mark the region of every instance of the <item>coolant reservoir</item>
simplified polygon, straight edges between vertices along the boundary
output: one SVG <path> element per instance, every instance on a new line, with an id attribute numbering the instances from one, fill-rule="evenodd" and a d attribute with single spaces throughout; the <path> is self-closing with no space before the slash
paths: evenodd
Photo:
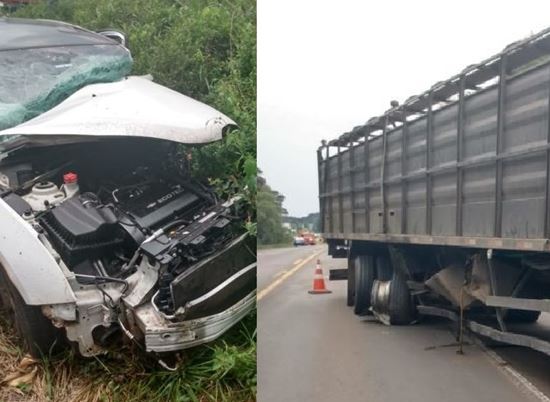
<path id="1" fill-rule="evenodd" d="M 26 201 L 29 203 L 33 211 L 42 211 L 46 210 L 48 205 L 55 205 L 60 203 L 65 200 L 65 193 L 59 189 L 57 185 L 48 181 L 40 182 L 34 185 L 30 193 L 22 197 Z"/>
<path id="2" fill-rule="evenodd" d="M 76 173 L 69 172 L 69 173 L 64 174 L 63 177 L 64 183 L 62 187 L 62 190 L 67 198 L 71 198 L 79 194 L 79 190 L 78 177 Z"/>

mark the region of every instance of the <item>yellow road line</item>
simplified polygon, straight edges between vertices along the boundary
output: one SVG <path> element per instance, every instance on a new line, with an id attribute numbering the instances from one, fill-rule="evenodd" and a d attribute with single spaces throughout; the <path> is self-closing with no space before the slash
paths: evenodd
<path id="1" fill-rule="evenodd" d="M 325 250 L 319 250 L 308 257 L 296 265 L 291 269 L 286 272 L 277 279 L 260 291 L 257 295 L 257 302 L 263 298 L 279 285 L 305 265 L 323 252 Z"/>
<path id="2" fill-rule="evenodd" d="M 299 259 L 295 261 L 294 261 L 293 265 L 296 265 L 303 261 L 303 259 Z"/>
<path id="3" fill-rule="evenodd" d="M 281 271 L 277 273 L 274 276 L 273 274 L 273 278 L 276 278 L 282 275 L 288 271 L 286 270 L 282 270 L 284 271 Z"/>

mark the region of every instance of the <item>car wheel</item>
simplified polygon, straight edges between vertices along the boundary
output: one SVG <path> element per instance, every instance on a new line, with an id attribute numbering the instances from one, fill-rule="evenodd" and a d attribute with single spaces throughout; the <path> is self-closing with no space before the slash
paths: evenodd
<path id="1" fill-rule="evenodd" d="M 374 257 L 367 255 L 361 255 L 354 258 L 355 273 L 354 278 L 355 291 L 354 294 L 354 313 L 358 315 L 365 315 L 370 313 L 369 309 L 371 305 L 371 295 L 372 287 L 375 277 L 375 270 Z"/>
<path id="2" fill-rule="evenodd" d="M 4 291 L 4 301 L 5 307 L 14 323 L 14 326 L 23 343 L 25 351 L 35 357 L 47 356 L 52 352 L 56 352 L 62 349 L 64 345 L 64 338 L 61 330 L 53 326 L 51 322 L 43 315 L 40 307 L 36 306 L 30 306 L 26 304 L 17 290 L 8 279 L 7 275 L 4 271 L 2 266 L 0 266 L 0 282 Z"/>

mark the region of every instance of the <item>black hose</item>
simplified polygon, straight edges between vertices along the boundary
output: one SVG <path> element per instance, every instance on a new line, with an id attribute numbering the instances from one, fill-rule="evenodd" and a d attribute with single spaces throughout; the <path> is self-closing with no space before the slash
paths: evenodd
<path id="1" fill-rule="evenodd" d="M 122 279 L 110 277 L 102 276 L 91 275 L 79 274 L 75 274 L 76 279 L 77 278 L 88 279 L 93 279 L 96 283 L 97 284 L 99 280 L 106 282 L 112 282 L 121 283 L 125 285 L 123 289 L 122 294 L 124 294 L 129 287 L 129 285 L 127 281 Z"/>

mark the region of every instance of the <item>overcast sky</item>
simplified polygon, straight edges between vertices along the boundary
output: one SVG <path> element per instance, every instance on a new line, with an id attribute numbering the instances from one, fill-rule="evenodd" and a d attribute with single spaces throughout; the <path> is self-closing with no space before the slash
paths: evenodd
<path id="1" fill-rule="evenodd" d="M 286 196 L 285 206 L 291 215 L 302 216 L 319 210 L 316 162 L 316 150 L 322 139 L 332 139 L 388 109 L 390 100 L 395 99 L 401 103 L 410 96 L 423 92 L 437 82 L 451 77 L 466 67 L 501 51 L 506 45 L 550 26 L 550 2 L 525 0 L 518 2 L 470 0 L 454 1 L 364 1 L 340 0 L 336 2 L 305 0 L 258 0 L 258 163 L 271 187 Z"/>

